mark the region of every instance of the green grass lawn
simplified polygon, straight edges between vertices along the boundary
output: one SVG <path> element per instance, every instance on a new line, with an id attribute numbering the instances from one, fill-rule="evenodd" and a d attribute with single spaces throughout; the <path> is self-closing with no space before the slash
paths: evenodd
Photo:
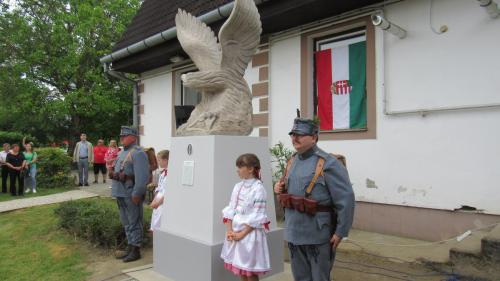
<path id="1" fill-rule="evenodd" d="M 85 271 L 85 257 L 81 255 L 79 249 L 80 243 L 57 226 L 57 219 L 53 213 L 54 208 L 58 205 L 48 205 L 0 214 L 0 251 L 2 258 L 0 258 L 0 275 L 3 280 L 85 280 L 90 273 Z"/>
<path id="2" fill-rule="evenodd" d="M 7 190 L 7 194 L 6 192 L 5 194 L 0 192 L 0 202 L 6 201 L 23 198 L 28 198 L 32 197 L 48 195 L 67 191 L 74 190 L 74 188 L 67 188 L 58 187 L 54 188 L 39 188 L 37 189 L 37 193 L 35 194 L 31 192 L 23 194 L 25 195 L 23 196 L 11 196 L 9 187 Z"/>
<path id="3" fill-rule="evenodd" d="M 55 204 L 24 209 L 6 213 L 0 213 L 0 276 L 2 281 L 13 280 L 85 280 L 92 273 L 87 270 L 87 265 L 90 259 L 89 253 L 95 250 L 92 245 L 80 239 L 71 236 L 65 230 L 58 228 L 58 220 L 53 210 L 59 205 Z M 116 201 L 111 199 L 96 198 L 87 200 L 103 200 L 108 204 L 116 205 Z M 145 207 L 145 217 L 150 216 L 151 212 L 150 208 Z M 110 255 L 110 259 L 114 259 L 114 257 Z"/>

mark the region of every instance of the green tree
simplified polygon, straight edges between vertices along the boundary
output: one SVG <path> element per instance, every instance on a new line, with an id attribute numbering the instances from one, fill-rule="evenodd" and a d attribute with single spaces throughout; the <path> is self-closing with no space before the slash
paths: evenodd
<path id="1" fill-rule="evenodd" d="M 118 40 L 140 5 L 141 0 L 16 0 L 11 7 L 3 0 L 0 9 L 0 130 L 9 131 L 19 131 L 33 135 L 42 142 L 65 139 L 76 140 L 80 132 L 88 132 L 90 139 L 117 135 L 121 124 L 131 123 L 132 101 L 132 90 L 130 85 L 120 81 L 112 80 L 104 75 L 99 58 L 111 52 L 112 45 Z"/>

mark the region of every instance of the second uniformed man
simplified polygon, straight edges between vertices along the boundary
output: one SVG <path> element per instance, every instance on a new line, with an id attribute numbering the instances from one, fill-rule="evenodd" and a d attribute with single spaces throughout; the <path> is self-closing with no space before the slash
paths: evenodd
<path id="1" fill-rule="evenodd" d="M 137 260 L 141 258 L 140 249 L 143 237 L 143 204 L 144 196 L 149 178 L 149 163 L 146 153 L 137 144 L 137 130 L 131 127 L 121 126 L 120 140 L 124 147 L 124 149 L 119 155 L 112 173 L 111 172 L 112 182 L 112 196 L 116 198 L 120 214 L 120 219 L 125 231 L 128 244 L 127 250 L 124 254 L 117 257 L 125 262 L 129 262 Z"/>
<path id="2" fill-rule="evenodd" d="M 352 224 L 354 211 L 354 195 L 347 171 L 343 164 L 335 157 L 317 147 L 319 129 L 313 120 L 296 118 L 292 129 L 289 134 L 296 152 L 289 163 L 288 171 L 285 178 L 275 184 L 274 191 L 278 194 L 285 192 L 285 185 L 287 194 L 283 194 L 280 200 L 291 197 L 293 202 L 285 203 L 285 229 L 285 238 L 289 243 L 292 272 L 295 281 L 329 281 L 331 271 L 335 257 L 335 251 L 343 237 L 347 236 Z M 317 179 L 313 180 L 316 170 L 322 170 Z M 310 184 L 313 187 L 309 195 L 306 191 Z M 318 163 L 321 158 L 323 167 L 319 169 Z M 310 208 L 312 201 L 315 208 Z M 304 207 L 304 202 L 310 205 Z M 335 212 L 337 217 L 335 223 Z"/>

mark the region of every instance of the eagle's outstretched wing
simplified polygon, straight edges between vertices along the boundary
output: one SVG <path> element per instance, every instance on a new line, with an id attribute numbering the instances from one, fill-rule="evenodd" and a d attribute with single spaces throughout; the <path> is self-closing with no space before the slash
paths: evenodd
<path id="1" fill-rule="evenodd" d="M 183 49 L 190 57 L 200 71 L 204 71 L 219 70 L 221 63 L 221 50 L 213 31 L 205 24 L 190 14 L 180 9 L 179 9 L 175 19 L 177 31 L 177 37 Z"/>
<path id="2" fill-rule="evenodd" d="M 219 33 L 219 39 L 222 51 L 222 56 L 221 69 L 231 69 L 243 76 L 248 64 L 255 52 L 257 47 L 260 42 L 260 35 L 262 31 L 260 16 L 253 0 L 236 0 L 233 10 L 230 16 L 221 29 Z"/>

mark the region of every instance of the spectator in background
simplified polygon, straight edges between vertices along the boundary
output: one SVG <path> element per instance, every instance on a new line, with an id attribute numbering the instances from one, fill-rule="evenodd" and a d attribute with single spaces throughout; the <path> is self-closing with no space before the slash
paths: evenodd
<path id="1" fill-rule="evenodd" d="M 158 162 L 160 171 L 161 171 L 155 191 L 154 198 L 149 206 L 153 208 L 150 231 L 154 231 L 160 229 L 161 225 L 161 218 L 163 211 L 163 206 L 164 198 L 166 187 L 166 181 L 168 165 L 169 157 L 169 150 L 161 150 L 157 155 Z"/>
<path id="2" fill-rule="evenodd" d="M 107 151 L 104 157 L 105 163 L 106 161 L 106 168 L 108 172 L 109 172 L 113 171 L 118 155 L 121 150 L 117 145 L 117 144 L 116 140 L 110 140 L 109 145 L 107 149 Z M 112 188 L 111 186 L 108 188 Z"/>
<path id="3" fill-rule="evenodd" d="M 12 197 L 17 195 L 22 196 L 24 189 L 24 183 L 23 179 L 21 175 L 25 167 L 26 162 L 23 153 L 20 153 L 20 149 L 18 144 L 12 144 L 12 151 L 7 155 L 6 160 L 6 164 L 9 168 L 10 182 L 10 190 Z M 18 188 L 16 192 L 16 179 L 18 182 Z"/>
<path id="4" fill-rule="evenodd" d="M 77 163 L 78 167 L 79 175 L 78 173 L 79 179 L 79 186 L 89 186 L 88 182 L 89 166 L 90 163 L 93 163 L 93 147 L 91 143 L 86 140 L 86 134 L 82 133 L 80 137 L 81 141 L 76 143 L 75 149 L 73 155 L 73 162 Z"/>
<path id="5" fill-rule="evenodd" d="M 97 145 L 95 146 L 93 150 L 94 154 L 94 164 L 93 166 L 95 178 L 94 176 L 94 183 L 98 183 L 98 179 L 99 171 L 102 173 L 103 181 L 103 183 L 106 183 L 106 172 L 107 174 L 105 156 L 109 148 L 104 145 L 104 141 L 103 139 L 99 139 Z"/>
<path id="6" fill-rule="evenodd" d="M 6 164 L 6 159 L 7 155 L 9 152 L 10 148 L 10 144 L 4 142 L 3 147 L 3 151 L 0 152 L 0 164 L 1 168 L 2 188 L 2 193 L 7 193 L 7 181 L 9 173 L 9 168 Z"/>
<path id="7" fill-rule="evenodd" d="M 23 152 L 24 157 L 26 161 L 26 172 L 24 176 L 25 186 L 30 187 L 25 190 L 25 193 L 28 193 L 30 190 L 34 193 L 36 193 L 36 176 L 37 168 L 36 164 L 37 160 L 37 153 L 34 151 L 32 142 L 25 144 L 24 145 L 24 141 L 23 140 L 24 149 L 25 147 L 25 152 Z"/>

